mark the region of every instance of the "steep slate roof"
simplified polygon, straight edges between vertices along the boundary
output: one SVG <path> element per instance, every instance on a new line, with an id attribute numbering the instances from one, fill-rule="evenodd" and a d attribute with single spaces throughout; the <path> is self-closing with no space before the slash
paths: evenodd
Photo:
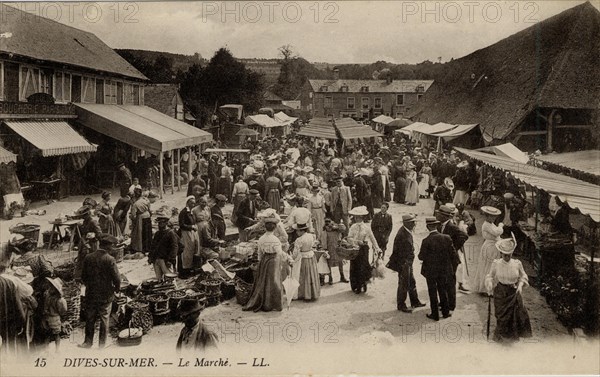
<path id="1" fill-rule="evenodd" d="M 174 98 L 179 95 L 177 85 L 167 84 L 159 84 L 155 85 L 149 85 L 144 88 L 144 105 L 152 108 L 164 114 L 175 117 L 175 109 L 176 103 L 174 102 Z"/>
<path id="2" fill-rule="evenodd" d="M 600 48 L 600 12 L 588 2 L 567 10 L 474 53 L 448 63 L 444 69 L 445 75 L 436 81 L 409 114 L 412 119 L 431 124 L 442 122 L 457 124 L 479 123 L 487 141 L 505 138 L 521 123 L 525 116 L 537 107 L 546 107 L 570 109 L 596 109 L 600 103 L 600 70 L 598 66 L 598 52 Z"/>
<path id="3" fill-rule="evenodd" d="M 327 92 L 340 92 L 340 88 L 345 85 L 348 86 L 348 92 L 354 93 L 361 92 L 361 88 L 365 86 L 369 87 L 368 93 L 409 93 L 417 91 L 417 87 L 422 85 L 426 92 L 433 83 L 433 80 L 394 80 L 389 84 L 384 80 L 357 80 L 349 79 L 327 80 L 315 80 L 311 79 L 309 82 L 314 92 L 321 92 L 321 87 L 326 86 L 328 87 Z"/>
<path id="4" fill-rule="evenodd" d="M 50 62 L 66 64 L 124 76 L 140 80 L 148 80 L 145 76 L 92 33 L 77 29 L 52 20 L 34 15 L 0 3 L 0 16 L 3 20 L 0 24 L 0 32 L 10 36 L 2 39 L 2 53 L 8 53 Z"/>

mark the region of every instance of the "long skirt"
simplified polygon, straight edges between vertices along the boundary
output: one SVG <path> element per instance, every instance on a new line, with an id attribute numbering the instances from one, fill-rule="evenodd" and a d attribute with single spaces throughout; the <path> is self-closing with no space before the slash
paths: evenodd
<path id="1" fill-rule="evenodd" d="M 473 282 L 472 287 L 475 292 L 479 292 L 483 293 L 487 291 L 485 284 L 485 280 L 488 273 L 490 272 L 493 261 L 501 257 L 500 253 L 496 248 L 494 240 L 485 240 L 481 248 L 481 251 L 479 255 L 478 260 L 475 276 Z"/>
<path id="2" fill-rule="evenodd" d="M 189 269 L 193 267 L 193 257 L 197 250 L 198 239 L 196 231 L 187 231 L 181 230 L 182 235 L 181 240 L 183 244 L 182 265 L 183 269 Z"/>
<path id="3" fill-rule="evenodd" d="M 233 204 L 234 206 L 232 211 L 231 220 L 233 224 L 236 224 L 237 218 L 237 213 L 240 203 L 246 198 L 246 194 L 236 194 L 233 198 Z"/>
<path id="4" fill-rule="evenodd" d="M 136 219 L 135 219 L 131 233 L 131 249 L 135 252 L 149 252 L 151 248 L 152 236 L 152 221 L 150 217 L 144 218 L 138 215 Z"/>
<path id="5" fill-rule="evenodd" d="M 361 289 L 368 281 L 371 277 L 371 270 L 369 262 L 369 247 L 365 245 L 360 246 L 358 254 L 355 259 L 350 261 L 350 281 L 351 289 L 356 292 L 359 292 Z"/>
<path id="6" fill-rule="evenodd" d="M 429 184 L 430 178 L 428 174 L 422 174 L 422 176 L 421 180 L 418 184 L 418 189 L 420 197 L 421 196 L 427 196 L 429 192 Z"/>
<path id="7" fill-rule="evenodd" d="M 300 264 L 301 262 L 299 278 L 298 299 L 309 300 L 317 300 L 320 296 L 320 284 L 316 257 L 314 256 L 311 258 L 301 258 Z"/>
<path id="8" fill-rule="evenodd" d="M 216 188 L 216 194 L 220 194 L 225 196 L 231 202 L 232 184 L 231 179 L 228 177 L 221 177 L 217 179 Z"/>
<path id="9" fill-rule="evenodd" d="M 495 342 L 508 341 L 518 341 L 521 336 L 525 338 L 533 336 L 529 317 L 520 294 L 518 294 L 515 286 L 498 283 L 494 290 L 494 299 L 495 315 L 497 323 L 493 338 Z"/>
<path id="10" fill-rule="evenodd" d="M 467 200 L 468 200 L 469 196 L 468 192 L 461 190 L 456 190 L 453 200 L 453 204 L 457 205 L 458 204 L 466 204 Z"/>
<path id="11" fill-rule="evenodd" d="M 257 278 L 254 283 L 249 301 L 243 308 L 243 310 L 264 311 L 282 311 L 282 293 L 281 256 L 277 253 L 265 253 L 259 263 L 258 268 Z"/>
<path id="12" fill-rule="evenodd" d="M 411 204 L 415 204 L 419 202 L 419 200 L 418 185 L 416 181 L 412 180 L 408 180 L 406 186 L 406 193 L 405 202 Z"/>
<path id="13" fill-rule="evenodd" d="M 281 199 L 279 190 L 275 189 L 270 189 L 267 194 L 267 196 L 266 200 L 270 205 L 272 209 L 276 210 L 278 214 L 282 214 L 281 205 Z"/>
<path id="14" fill-rule="evenodd" d="M 109 216 L 102 218 L 103 220 L 98 222 L 103 233 L 107 233 L 111 235 L 116 237 L 120 237 L 122 234 L 120 226 L 117 226 L 117 225 L 114 220 L 113 216 L 109 215 Z"/>
<path id="15" fill-rule="evenodd" d="M 316 238 L 324 247 L 325 243 L 325 238 L 323 235 L 323 228 L 325 224 L 325 215 L 324 208 L 311 209 L 311 215 L 313 223 L 313 228 L 315 231 Z"/>
<path id="16" fill-rule="evenodd" d="M 397 203 L 403 203 L 405 202 L 406 190 L 406 179 L 404 178 L 398 178 L 395 183 L 394 196 L 394 201 Z"/>

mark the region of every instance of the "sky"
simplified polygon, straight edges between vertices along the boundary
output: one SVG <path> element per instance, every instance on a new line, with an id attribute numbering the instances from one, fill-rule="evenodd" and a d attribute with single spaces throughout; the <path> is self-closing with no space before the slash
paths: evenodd
<path id="1" fill-rule="evenodd" d="M 345 63 L 369 63 L 381 60 L 396 63 L 417 63 L 428 59 L 432 61 L 456 59 L 498 41 L 562 11 L 582 3 L 584 1 L 535 1 L 509 1 L 275 1 L 225 2 L 211 1 L 165 2 L 9 3 L 22 9 L 95 34 L 112 48 L 142 49 L 187 54 L 199 53 L 209 59 L 219 47 L 227 47 L 237 58 L 277 58 L 279 46 L 290 45 L 294 53 L 312 62 Z M 592 0 L 593 5 L 599 8 L 600 0 Z"/>

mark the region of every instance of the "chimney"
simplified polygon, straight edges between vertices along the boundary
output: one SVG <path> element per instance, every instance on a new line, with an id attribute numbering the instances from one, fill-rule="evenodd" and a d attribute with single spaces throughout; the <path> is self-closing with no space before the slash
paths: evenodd
<path id="1" fill-rule="evenodd" d="M 386 82 L 388 85 L 392 83 L 393 81 L 392 75 L 390 74 L 389 74 L 386 79 Z"/>
<path id="2" fill-rule="evenodd" d="M 335 80 L 339 80 L 339 68 L 335 67 L 333 70 L 333 79 Z"/>

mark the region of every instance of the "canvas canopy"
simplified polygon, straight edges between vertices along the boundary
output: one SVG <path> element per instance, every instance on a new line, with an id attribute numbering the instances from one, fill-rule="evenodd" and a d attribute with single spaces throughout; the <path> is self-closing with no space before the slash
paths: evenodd
<path id="1" fill-rule="evenodd" d="M 284 126 L 284 124 L 264 114 L 259 114 L 257 115 L 247 116 L 244 123 L 247 125 L 258 125 L 262 127 L 269 128 L 280 127 Z"/>
<path id="2" fill-rule="evenodd" d="M 299 118 L 295 117 L 291 117 L 289 116 L 285 113 L 281 111 L 274 115 L 275 120 L 276 120 L 284 124 L 284 125 L 288 125 L 293 123 Z"/>
<path id="3" fill-rule="evenodd" d="M 122 105 L 86 104 L 76 103 L 75 107 L 78 117 L 78 121 L 85 126 L 105 135 L 150 153 L 157 155 L 161 152 L 192 146 L 208 142 L 212 140 L 211 134 L 145 106 Z"/>
<path id="4" fill-rule="evenodd" d="M 39 149 L 44 157 L 79 153 L 84 152 L 96 152 L 96 146 L 91 144 L 71 127 L 69 124 L 63 121 L 4 121 L 6 125 L 34 146 Z"/>
<path id="5" fill-rule="evenodd" d="M 440 122 L 428 127 L 420 127 L 419 129 L 415 130 L 414 131 L 414 132 L 418 132 L 426 135 L 433 136 L 438 136 L 438 134 L 447 132 L 456 128 L 458 127 L 455 125 L 450 124 L 441 122 Z"/>
<path id="6" fill-rule="evenodd" d="M 459 148 L 454 148 L 459 152 L 464 154 L 485 164 L 509 173 L 517 179 L 524 183 L 544 191 L 551 195 L 558 196 L 561 201 L 566 201 L 571 208 L 578 209 L 583 215 L 589 215 L 595 222 L 600 222 L 600 186 L 596 185 L 563 175 L 551 172 L 532 165 L 524 164 L 507 157 L 494 155 L 478 151 Z"/>
<path id="7" fill-rule="evenodd" d="M 13 153 L 7 150 L 2 147 L 0 147 L 0 163 L 5 163 L 7 164 L 11 162 L 16 162 L 17 158 L 17 156 Z"/>
<path id="8" fill-rule="evenodd" d="M 446 141 L 448 141 L 466 134 L 479 125 L 475 124 L 471 124 L 469 125 L 456 125 L 455 128 L 440 133 L 436 133 L 436 134 L 432 136 L 441 137 Z"/>
<path id="9" fill-rule="evenodd" d="M 522 151 L 515 146 L 511 143 L 507 143 L 501 145 L 495 146 L 491 146 L 478 149 L 479 151 L 488 152 L 494 153 L 496 155 L 510 158 L 521 163 L 526 163 L 530 160 L 526 153 Z"/>
<path id="10" fill-rule="evenodd" d="M 373 122 L 380 123 L 386 125 L 390 124 L 395 119 L 388 116 L 382 114 L 372 119 Z"/>
<path id="11" fill-rule="evenodd" d="M 396 130 L 396 132 L 400 132 L 411 136 L 412 132 L 417 131 L 421 129 L 426 129 L 432 126 L 428 124 L 421 122 L 416 122 L 399 130 Z"/>

